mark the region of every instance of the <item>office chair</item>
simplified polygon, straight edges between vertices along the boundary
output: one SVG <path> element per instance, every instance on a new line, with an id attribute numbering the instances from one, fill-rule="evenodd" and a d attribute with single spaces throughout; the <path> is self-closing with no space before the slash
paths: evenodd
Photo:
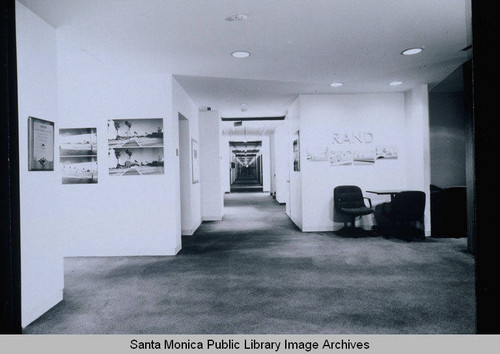
<path id="1" fill-rule="evenodd" d="M 336 232 L 338 235 L 355 236 L 366 236 L 367 232 L 360 228 L 355 227 L 355 222 L 357 217 L 372 214 L 373 212 L 371 198 L 363 197 L 361 189 L 357 186 L 351 185 L 344 185 L 342 186 L 338 186 L 334 188 L 334 207 L 335 211 L 349 219 L 349 221 L 344 221 L 344 227 Z M 364 199 L 368 200 L 370 207 L 366 207 Z M 352 226 L 348 227 L 348 222 L 350 222 Z"/>
<path id="2" fill-rule="evenodd" d="M 425 239 L 425 231 L 417 227 L 417 222 L 422 222 L 424 215 L 426 195 L 421 191 L 404 191 L 395 195 L 391 202 L 381 204 L 376 206 L 375 211 L 375 219 L 377 224 L 376 231 L 386 236 L 400 238 L 409 241 L 417 239 Z"/>

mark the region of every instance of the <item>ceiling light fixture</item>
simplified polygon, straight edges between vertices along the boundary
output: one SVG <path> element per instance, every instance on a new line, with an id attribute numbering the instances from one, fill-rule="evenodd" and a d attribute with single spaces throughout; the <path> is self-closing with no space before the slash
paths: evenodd
<path id="1" fill-rule="evenodd" d="M 245 58 L 250 56 L 250 53 L 246 51 L 236 51 L 230 54 L 232 55 L 232 56 L 236 58 Z"/>
<path id="2" fill-rule="evenodd" d="M 330 85 L 332 87 L 340 87 L 344 85 L 342 82 L 331 82 Z"/>
<path id="3" fill-rule="evenodd" d="M 408 56 L 418 54 L 422 52 L 423 50 L 423 48 L 419 47 L 415 48 L 410 48 L 405 50 L 400 53 L 403 55 L 404 55 Z"/>
<path id="4" fill-rule="evenodd" d="M 388 85 L 393 86 L 398 86 L 403 84 L 403 82 L 401 81 L 393 81 L 388 83 L 390 84 Z"/>

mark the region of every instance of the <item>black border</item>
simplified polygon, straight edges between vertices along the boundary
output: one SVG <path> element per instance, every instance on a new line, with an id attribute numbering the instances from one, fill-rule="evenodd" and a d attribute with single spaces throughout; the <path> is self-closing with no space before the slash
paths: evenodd
<path id="1" fill-rule="evenodd" d="M 498 217 L 497 206 L 499 202 L 497 197 L 499 178 L 493 167 L 497 164 L 494 154 L 498 149 L 498 142 L 497 131 L 494 126 L 498 118 L 498 90 L 493 88 L 492 80 L 499 64 L 494 62 L 497 58 L 494 54 L 494 49 L 498 43 L 498 37 L 494 36 L 495 17 L 498 12 L 493 6 L 494 2 L 483 0 L 472 0 L 472 9 L 473 53 L 472 65 L 473 77 L 472 89 L 473 93 L 473 114 L 475 193 L 474 233 L 475 237 L 476 271 L 477 334 L 500 334 L 500 296 L 498 271 L 500 270 L 498 225 L 496 221 Z"/>
<path id="2" fill-rule="evenodd" d="M 493 6 L 494 2 L 472 0 L 473 38 L 473 121 L 474 134 L 476 192 L 475 201 L 476 292 L 477 298 L 477 334 L 500 334 L 500 322 L 498 318 L 500 299 L 496 284 L 500 281 L 495 273 L 499 270 L 498 241 L 499 237 L 493 228 L 496 226 L 498 198 L 495 198 L 498 176 L 491 167 L 498 163 L 493 154 L 493 142 L 497 142 L 496 131 L 493 126 L 498 114 L 491 114 L 497 106 L 495 101 L 497 93 L 492 87 L 492 77 L 498 64 L 493 62 L 494 56 L 493 46 L 497 44 L 497 38 L 492 34 L 497 12 Z M 1 118 L 8 127 L 0 130 L 0 171 L 6 182 L 0 184 L 0 195 L 4 209 L 0 214 L 1 221 L 0 256 L 0 333 L 9 334 L 18 334 L 22 332 L 21 323 L 20 237 L 19 166 L 16 37 L 15 26 L 15 0 L 0 1 L 1 18 L 0 25 L 1 61 L 0 104 Z"/>
<path id="3" fill-rule="evenodd" d="M 0 131 L 0 168 L 2 179 L 0 186 L 0 196 L 2 207 L 0 214 L 1 223 L 0 236 L 0 334 L 22 334 L 21 315 L 21 277 L 20 214 L 19 164 L 18 98 L 17 93 L 17 67 L 16 44 L 15 0 L 0 1 L 1 18 L 0 22 L 1 56 L 0 108 L 3 127 Z"/>

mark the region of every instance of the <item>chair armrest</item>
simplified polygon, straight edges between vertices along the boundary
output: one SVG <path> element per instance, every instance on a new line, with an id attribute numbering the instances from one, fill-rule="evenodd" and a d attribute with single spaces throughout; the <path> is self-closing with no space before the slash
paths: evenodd
<path id="1" fill-rule="evenodd" d="M 372 208 L 372 203 L 371 199 L 367 197 L 363 197 L 363 198 L 368 200 L 370 208 Z"/>

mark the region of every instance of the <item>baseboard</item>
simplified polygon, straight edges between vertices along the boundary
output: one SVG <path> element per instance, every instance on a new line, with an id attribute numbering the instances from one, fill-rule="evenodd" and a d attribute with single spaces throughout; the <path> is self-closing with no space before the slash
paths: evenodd
<path id="1" fill-rule="evenodd" d="M 22 327 L 24 328 L 37 319 L 60 302 L 63 300 L 63 289 L 59 289 L 54 291 L 50 294 L 45 293 L 43 297 L 37 297 L 40 301 L 36 304 L 28 307 L 23 304 L 22 323 Z"/>
<path id="2" fill-rule="evenodd" d="M 202 221 L 220 221 L 222 220 L 222 216 L 203 216 L 202 219 Z"/>
<path id="3" fill-rule="evenodd" d="M 166 255 L 169 256 L 173 256 L 177 255 L 178 252 L 182 249 L 182 245 L 181 244 L 177 245 L 174 249 L 167 249 Z"/>
<path id="4" fill-rule="evenodd" d="M 182 229 L 181 231 L 181 235 L 184 236 L 192 236 L 194 234 L 201 224 L 202 220 L 200 218 L 200 222 L 194 228 L 190 229 Z"/>
<path id="5" fill-rule="evenodd" d="M 289 216 L 291 221 L 302 231 L 303 231 L 302 224 L 301 222 L 295 220 L 291 217 Z"/>

